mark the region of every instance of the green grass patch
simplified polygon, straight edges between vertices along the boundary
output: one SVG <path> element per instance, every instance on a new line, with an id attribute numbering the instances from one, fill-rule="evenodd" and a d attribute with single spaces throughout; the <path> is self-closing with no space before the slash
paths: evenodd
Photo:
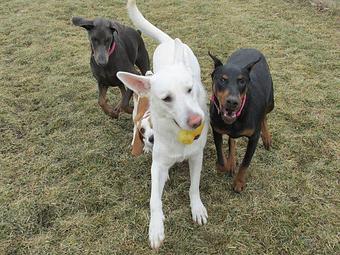
<path id="1" fill-rule="evenodd" d="M 231 179 L 215 172 L 215 150 L 210 133 L 206 148 L 201 183 L 201 195 L 209 214 L 209 223 L 201 228 L 191 222 L 188 193 L 190 183 L 187 164 L 177 164 L 170 173 L 170 180 L 165 187 L 164 204 L 166 240 L 159 254 L 335 254 L 339 249 L 339 132 L 339 46 L 338 15 L 331 11 L 321 13 L 306 1 L 263 0 L 141 1 L 137 4 L 149 20 L 174 37 L 178 37 L 193 49 L 201 65 L 203 81 L 210 94 L 212 64 L 207 54 L 208 50 L 224 59 L 239 47 L 255 47 L 265 54 L 270 65 L 275 87 L 276 109 L 269 115 L 269 126 L 273 136 L 273 149 L 267 153 L 260 142 L 251 165 L 247 188 L 240 196 L 231 192 Z M 0 197 L 0 254 L 149 254 L 148 233 L 151 155 L 144 155 L 136 159 L 129 155 L 133 124 L 129 115 L 122 115 L 119 120 L 110 120 L 97 105 L 97 88 L 89 66 L 89 47 L 85 31 L 71 25 L 70 18 L 75 15 L 92 18 L 98 16 L 113 18 L 129 25 L 124 1 L 79 1 L 3 0 L 0 4 Z M 112 104 L 118 101 L 119 89 L 112 89 L 109 95 Z M 144 37 L 151 57 L 156 44 L 151 39 Z M 239 160 L 243 154 L 246 142 L 240 139 L 238 149 Z"/>

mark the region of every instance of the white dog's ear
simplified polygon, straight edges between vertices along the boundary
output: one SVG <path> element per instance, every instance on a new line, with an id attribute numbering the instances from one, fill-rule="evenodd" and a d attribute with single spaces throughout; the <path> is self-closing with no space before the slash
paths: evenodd
<path id="1" fill-rule="evenodd" d="M 121 72 L 121 71 L 117 73 L 117 75 L 118 79 L 122 81 L 126 86 L 136 93 L 140 95 L 141 94 L 147 94 L 150 90 L 150 78 L 145 76 L 137 75 L 131 73 L 125 72 Z"/>
<path id="2" fill-rule="evenodd" d="M 177 38 L 174 41 L 174 63 L 176 64 L 180 64 L 180 63 L 184 64 L 184 53 L 183 44 L 181 40 Z"/>

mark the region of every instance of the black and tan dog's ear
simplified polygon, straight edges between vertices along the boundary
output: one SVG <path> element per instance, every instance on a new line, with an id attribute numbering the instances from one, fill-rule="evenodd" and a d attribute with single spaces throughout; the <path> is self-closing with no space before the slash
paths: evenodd
<path id="1" fill-rule="evenodd" d="M 74 17 L 72 18 L 72 22 L 75 26 L 79 26 L 85 28 L 86 30 L 90 30 L 94 27 L 94 23 L 93 20 L 83 19 L 85 18 L 79 17 Z"/>
<path id="2" fill-rule="evenodd" d="M 141 136 L 137 128 L 136 129 L 134 135 L 132 147 L 132 151 L 131 152 L 133 156 L 138 156 L 142 154 L 143 152 L 144 144 L 142 140 Z"/>
<path id="3" fill-rule="evenodd" d="M 218 66 L 222 66 L 223 64 L 216 56 L 212 55 L 210 51 L 208 51 L 209 56 L 211 57 L 214 62 L 214 66 L 215 70 Z"/>
<path id="4" fill-rule="evenodd" d="M 244 67 L 244 69 L 246 69 L 250 74 L 251 69 L 263 58 L 260 57 L 254 61 L 251 62 Z"/>

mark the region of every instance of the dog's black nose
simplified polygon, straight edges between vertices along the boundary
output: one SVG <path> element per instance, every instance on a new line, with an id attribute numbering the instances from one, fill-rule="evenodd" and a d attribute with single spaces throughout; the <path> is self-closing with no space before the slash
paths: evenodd
<path id="1" fill-rule="evenodd" d="M 154 136 L 152 134 L 148 139 L 149 142 L 153 144 L 154 142 Z"/>
<path id="2" fill-rule="evenodd" d="M 228 109 L 232 110 L 236 109 L 239 104 L 239 100 L 236 99 L 238 98 L 228 98 L 226 102 L 226 105 Z"/>

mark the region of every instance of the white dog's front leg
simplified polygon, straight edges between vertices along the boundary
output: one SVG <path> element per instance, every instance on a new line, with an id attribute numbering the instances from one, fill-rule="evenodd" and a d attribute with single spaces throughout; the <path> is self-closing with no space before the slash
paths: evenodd
<path id="1" fill-rule="evenodd" d="M 193 220 L 199 224 L 199 225 L 206 224 L 208 216 L 207 211 L 202 202 L 200 196 L 199 188 L 200 180 L 200 175 L 202 167 L 203 154 L 203 150 L 202 152 L 196 155 L 191 156 L 189 159 L 190 177 L 191 179 L 190 192 L 189 192 L 192 215 Z"/>
<path id="2" fill-rule="evenodd" d="M 165 237 L 164 232 L 164 227 L 163 220 L 164 222 L 164 217 L 162 209 L 162 203 L 161 199 L 164 186 L 168 176 L 169 167 L 163 165 L 158 162 L 154 161 L 152 163 L 151 172 L 152 182 L 150 204 L 150 214 L 149 234 L 149 238 L 150 244 L 153 249 L 158 249 L 162 243 Z"/>

